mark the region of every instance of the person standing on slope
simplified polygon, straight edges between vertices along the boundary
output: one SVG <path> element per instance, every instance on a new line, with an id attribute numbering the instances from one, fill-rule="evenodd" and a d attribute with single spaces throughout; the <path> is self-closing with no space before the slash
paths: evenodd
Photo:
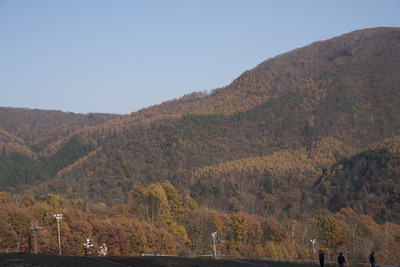
<path id="1" fill-rule="evenodd" d="M 340 252 L 338 257 L 337 260 L 340 267 L 343 267 L 346 263 L 346 261 L 344 257 L 342 252 Z"/>
<path id="2" fill-rule="evenodd" d="M 370 255 L 369 259 L 371 266 L 371 267 L 375 267 L 375 263 L 374 252 L 373 250 Z"/>
<path id="3" fill-rule="evenodd" d="M 322 250 L 319 250 L 319 257 L 320 267 L 324 267 L 324 254 Z"/>

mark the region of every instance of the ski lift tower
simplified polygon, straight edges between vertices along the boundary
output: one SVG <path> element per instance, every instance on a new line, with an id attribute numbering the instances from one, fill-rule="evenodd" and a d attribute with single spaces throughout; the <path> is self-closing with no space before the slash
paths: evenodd
<path id="1" fill-rule="evenodd" d="M 221 253 L 220 250 L 220 244 L 226 242 L 222 240 L 218 237 L 217 232 L 214 232 L 212 233 L 211 234 L 213 240 L 214 256 L 216 259 L 217 255 L 216 249 L 217 245 L 219 249 L 219 257 Z"/>

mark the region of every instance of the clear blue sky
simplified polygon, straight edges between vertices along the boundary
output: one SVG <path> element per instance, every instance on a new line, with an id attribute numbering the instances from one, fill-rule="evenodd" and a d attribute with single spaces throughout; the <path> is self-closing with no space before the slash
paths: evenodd
<path id="1" fill-rule="evenodd" d="M 228 85 L 243 72 L 270 58 L 316 41 L 329 39 L 359 29 L 384 26 L 400 27 L 400 0 L 334 0 L 330 1 L 314 0 L 183 0 L 179 1 L 127 0 L 0 0 L 0 107 L 23 107 L 80 113 L 99 112 L 125 114 L 197 91 L 210 90 Z"/>

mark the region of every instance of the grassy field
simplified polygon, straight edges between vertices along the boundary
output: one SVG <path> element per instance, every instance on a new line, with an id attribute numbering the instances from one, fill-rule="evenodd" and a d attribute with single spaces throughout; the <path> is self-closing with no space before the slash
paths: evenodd
<path id="1" fill-rule="evenodd" d="M 191 266 L 205 266 L 228 267 L 251 266 L 285 267 L 316 267 L 320 264 L 310 263 L 271 262 L 269 261 L 259 261 L 243 259 L 243 260 L 226 259 L 200 258 L 201 257 L 193 258 L 170 257 L 160 256 L 132 257 L 114 257 L 112 256 L 104 258 L 80 257 L 71 257 L 51 255 L 35 254 L 27 254 L 5 253 L 0 255 L 0 266 L 35 266 L 39 267 L 50 266 L 82 266 L 86 267 L 97 266 L 138 266 L 143 267 L 166 266 L 170 267 Z"/>

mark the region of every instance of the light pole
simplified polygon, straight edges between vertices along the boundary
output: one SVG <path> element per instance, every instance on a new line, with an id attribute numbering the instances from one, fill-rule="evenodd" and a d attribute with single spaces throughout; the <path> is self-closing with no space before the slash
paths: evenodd
<path id="1" fill-rule="evenodd" d="M 216 246 L 218 246 L 219 250 L 219 258 L 221 255 L 221 244 L 225 242 L 226 241 L 221 240 L 218 236 L 217 232 L 215 232 L 211 233 L 211 235 L 213 240 L 214 248 L 214 255 L 215 259 L 217 257 Z"/>
<path id="2" fill-rule="evenodd" d="M 315 244 L 317 240 L 315 239 L 310 240 L 311 244 L 312 242 L 313 252 L 313 259 L 315 259 Z"/>
<path id="3" fill-rule="evenodd" d="M 59 250 L 60 257 L 61 255 L 61 248 L 60 235 L 60 231 L 59 222 L 62 218 L 62 214 L 55 214 L 54 217 L 55 217 L 57 221 L 58 231 L 58 240 L 60 252 Z"/>
<path id="4" fill-rule="evenodd" d="M 216 257 L 216 250 L 217 236 L 217 232 L 215 232 L 211 233 L 211 235 L 213 240 L 214 254 L 215 259 Z"/>

